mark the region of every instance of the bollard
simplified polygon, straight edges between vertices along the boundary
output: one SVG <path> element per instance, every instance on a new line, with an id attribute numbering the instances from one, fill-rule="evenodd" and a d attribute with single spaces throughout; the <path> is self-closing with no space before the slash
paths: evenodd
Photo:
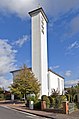
<path id="1" fill-rule="evenodd" d="M 69 103 L 70 102 L 67 101 L 63 102 L 63 110 L 64 114 L 68 114 L 69 112 Z"/>
<path id="2" fill-rule="evenodd" d="M 34 109 L 34 105 L 33 101 L 29 101 L 29 109 L 33 110 Z"/>
<path id="3" fill-rule="evenodd" d="M 47 109 L 46 108 L 46 101 L 41 101 L 41 110 Z"/>

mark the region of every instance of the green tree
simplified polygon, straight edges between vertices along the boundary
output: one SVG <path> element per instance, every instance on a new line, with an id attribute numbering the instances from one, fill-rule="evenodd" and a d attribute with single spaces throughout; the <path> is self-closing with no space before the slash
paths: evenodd
<path id="1" fill-rule="evenodd" d="M 4 91 L 0 86 L 0 94 L 3 94 L 4 92 Z"/>
<path id="2" fill-rule="evenodd" d="M 70 88 L 65 89 L 67 90 L 66 95 L 69 94 L 70 96 L 70 102 L 74 101 L 74 97 L 76 93 L 76 87 L 73 86 Z"/>
<path id="3" fill-rule="evenodd" d="M 79 92 L 79 81 L 76 86 L 75 85 L 76 91 L 78 94 Z"/>
<path id="4" fill-rule="evenodd" d="M 35 94 L 36 98 L 38 98 L 40 91 L 40 83 L 37 79 L 37 77 L 36 79 L 32 71 L 25 66 L 27 65 L 24 65 L 19 72 L 15 77 L 15 78 L 13 82 L 13 83 L 10 88 L 11 92 L 15 94 L 22 95 L 22 94 L 25 95 L 25 98 L 27 94 Z"/>
<path id="5" fill-rule="evenodd" d="M 4 91 L 0 86 L 0 100 L 4 100 Z"/>

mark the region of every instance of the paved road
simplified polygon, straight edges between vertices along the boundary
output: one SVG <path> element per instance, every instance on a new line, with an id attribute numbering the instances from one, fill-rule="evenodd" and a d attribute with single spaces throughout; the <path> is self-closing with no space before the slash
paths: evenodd
<path id="1" fill-rule="evenodd" d="M 42 117 L 41 117 L 30 114 L 17 111 L 9 108 L 0 106 L 0 119 L 47 119 Z"/>

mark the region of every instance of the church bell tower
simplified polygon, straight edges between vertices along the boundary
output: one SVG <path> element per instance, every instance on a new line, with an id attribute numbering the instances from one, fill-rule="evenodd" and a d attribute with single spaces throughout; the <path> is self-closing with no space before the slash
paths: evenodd
<path id="1" fill-rule="evenodd" d="M 31 16 L 32 25 L 31 29 L 32 27 L 32 70 L 36 77 L 40 82 L 41 84 L 41 88 L 40 97 L 43 95 L 48 95 L 48 68 L 47 53 L 47 24 L 48 20 L 44 11 L 42 8 L 39 8 L 34 10 L 30 12 L 29 13 L 30 17 Z"/>

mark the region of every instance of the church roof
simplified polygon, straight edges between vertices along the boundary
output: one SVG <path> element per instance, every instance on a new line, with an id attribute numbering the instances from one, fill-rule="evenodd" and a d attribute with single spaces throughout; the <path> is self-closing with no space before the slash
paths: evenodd
<path id="1" fill-rule="evenodd" d="M 17 72 L 23 70 L 21 69 L 17 69 L 9 72 L 12 73 Z M 27 68 L 31 70 L 33 69 L 31 68 Z"/>
<path id="2" fill-rule="evenodd" d="M 49 71 L 60 77 L 64 79 L 64 77 L 55 72 L 50 69 L 47 70 Z M 19 69 L 17 70 L 11 71 L 10 73 L 18 72 L 19 71 L 23 69 Z M 28 69 L 32 70 L 32 68 L 28 68 Z"/>
<path id="3" fill-rule="evenodd" d="M 32 16 L 40 12 L 41 12 L 47 23 L 48 21 L 48 19 L 42 7 L 41 7 L 39 8 L 38 8 L 30 12 L 29 13 L 30 16 Z"/>
<path id="4" fill-rule="evenodd" d="M 47 70 L 49 71 L 60 77 L 64 79 L 64 77 L 55 72 L 50 69 Z"/>

